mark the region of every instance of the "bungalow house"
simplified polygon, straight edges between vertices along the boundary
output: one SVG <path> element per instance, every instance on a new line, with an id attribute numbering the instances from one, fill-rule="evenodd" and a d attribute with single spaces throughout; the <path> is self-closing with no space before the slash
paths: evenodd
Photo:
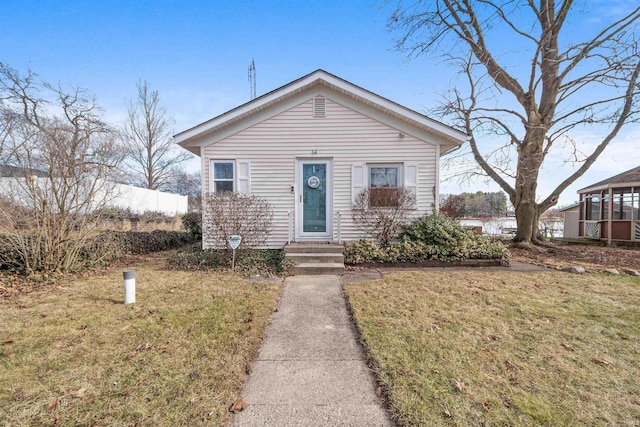
<path id="1" fill-rule="evenodd" d="M 317 70 L 238 107 L 177 134 L 174 138 L 178 144 L 201 157 L 202 192 L 232 191 L 259 195 L 270 203 L 274 212 L 272 228 L 266 244 L 270 248 L 281 248 L 290 241 L 342 242 L 368 237 L 353 224 L 351 215 L 352 203 L 363 188 L 380 186 L 403 187 L 416 194 L 416 205 L 413 213 L 416 217 L 437 211 L 440 156 L 466 141 L 466 135 L 450 127 L 322 70 Z M 203 248 L 213 247 L 212 242 L 203 241 Z"/>
<path id="2" fill-rule="evenodd" d="M 578 191 L 580 198 L 578 233 L 580 237 L 605 240 L 610 244 L 614 242 L 640 242 L 640 167 L 635 168 L 589 186 Z"/>

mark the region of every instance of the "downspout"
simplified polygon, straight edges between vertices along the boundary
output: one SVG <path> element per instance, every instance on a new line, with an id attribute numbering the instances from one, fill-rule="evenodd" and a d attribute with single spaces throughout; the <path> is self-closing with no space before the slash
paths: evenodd
<path id="1" fill-rule="evenodd" d="M 201 204 L 200 208 L 201 212 L 201 231 L 203 235 L 202 238 L 201 246 L 203 250 L 206 249 L 205 244 L 205 234 L 203 229 L 206 223 L 204 215 L 206 210 L 205 208 L 206 200 L 206 195 L 209 190 L 206 184 L 205 175 L 208 176 L 212 173 L 209 169 L 205 169 L 206 166 L 205 161 L 205 151 L 204 146 L 200 146 L 201 168 Z"/>

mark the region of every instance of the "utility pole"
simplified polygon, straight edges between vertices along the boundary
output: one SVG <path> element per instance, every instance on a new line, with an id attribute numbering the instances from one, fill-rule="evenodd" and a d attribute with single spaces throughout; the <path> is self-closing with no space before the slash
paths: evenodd
<path id="1" fill-rule="evenodd" d="M 251 64 L 249 65 L 248 70 L 248 79 L 250 86 L 250 99 L 252 100 L 256 98 L 256 71 L 254 59 L 252 58 Z"/>

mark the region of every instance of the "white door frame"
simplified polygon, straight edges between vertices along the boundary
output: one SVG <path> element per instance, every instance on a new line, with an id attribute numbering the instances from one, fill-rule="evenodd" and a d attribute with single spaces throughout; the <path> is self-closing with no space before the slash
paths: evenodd
<path id="1" fill-rule="evenodd" d="M 333 241 L 333 158 L 297 158 L 295 165 L 295 241 Z M 313 232 L 303 232 L 303 207 L 302 194 L 303 196 L 302 167 L 303 164 L 327 164 L 326 175 L 326 232 L 321 233 Z"/>

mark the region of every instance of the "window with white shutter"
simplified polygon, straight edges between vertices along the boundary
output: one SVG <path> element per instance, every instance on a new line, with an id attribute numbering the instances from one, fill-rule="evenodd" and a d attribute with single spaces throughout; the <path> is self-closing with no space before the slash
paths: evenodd
<path id="1" fill-rule="evenodd" d="M 211 160 L 210 179 L 210 191 L 216 193 L 225 191 L 236 192 L 245 195 L 251 195 L 250 162 L 247 160 L 217 160 Z"/>

